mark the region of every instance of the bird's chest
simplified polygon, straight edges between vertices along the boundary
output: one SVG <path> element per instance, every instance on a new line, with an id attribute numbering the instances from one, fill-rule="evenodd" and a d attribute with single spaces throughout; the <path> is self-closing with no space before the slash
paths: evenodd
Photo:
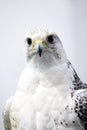
<path id="1" fill-rule="evenodd" d="M 73 108 L 74 108 L 74 106 L 70 104 L 70 97 L 66 96 L 64 99 L 63 94 L 64 93 L 59 93 L 56 89 L 52 88 L 51 89 L 46 91 L 47 90 L 40 90 L 40 92 L 39 92 L 34 96 L 33 100 L 34 104 L 34 108 L 36 108 L 36 117 L 38 122 L 42 122 L 46 123 L 46 125 L 50 124 L 50 125 L 54 122 L 56 128 L 58 128 L 58 130 L 64 130 L 62 129 L 66 130 L 72 128 L 74 128 L 71 130 L 75 130 L 74 127 L 77 127 L 77 123 L 78 125 L 76 118 Z M 54 120 L 53 122 L 51 121 Z"/>
<path id="2" fill-rule="evenodd" d="M 52 118 L 53 119 L 55 123 L 56 127 L 57 128 L 61 130 L 65 129 L 65 130 L 69 129 L 76 130 L 76 129 L 78 130 L 79 128 L 76 116 L 74 112 L 74 107 L 71 97 L 70 98 L 67 91 L 66 94 L 67 92 L 67 97 L 65 94 L 65 97 L 63 92 L 59 92 L 56 88 L 52 88 L 48 90 L 44 90 L 43 87 L 34 97 L 33 99 L 34 103 L 37 113 L 37 118 L 40 122 L 40 119 L 43 123 L 46 118 L 47 121 L 47 117 L 50 117 L 50 120 L 48 119 L 50 123 Z"/>
<path id="3" fill-rule="evenodd" d="M 27 125 L 29 128 L 29 130 L 34 127 L 40 128 L 44 128 L 44 126 L 46 126 L 50 128 L 52 124 L 53 126 L 51 127 L 55 127 L 61 130 L 73 127 L 73 126 L 77 125 L 76 118 L 73 112 L 73 105 L 70 104 L 70 97 L 66 96 L 66 98 L 64 98 L 63 93 L 60 93 L 57 89 L 53 87 L 54 88 L 45 88 L 40 86 L 40 89 L 39 86 L 35 93 L 31 94 L 18 93 L 15 98 L 13 104 L 12 113 L 11 111 L 12 123 L 13 127 L 23 127 L 19 124 L 21 124 L 21 121 L 24 124 L 27 122 Z M 16 123 L 17 126 L 13 126 L 16 125 L 13 123 L 16 122 L 16 119 L 17 118 L 19 122 L 20 123 Z M 55 128 L 53 128 L 50 130 L 55 130 Z M 14 117 L 15 119 L 15 121 L 13 121 Z M 23 125 L 24 128 L 25 125 Z M 74 130 L 76 129 L 71 129 Z M 15 114 L 16 111 L 16 115 Z M 35 125 L 36 123 L 36 127 Z M 46 130 L 48 130 L 47 128 Z M 23 120 L 20 120 L 21 119 Z"/>
<path id="4" fill-rule="evenodd" d="M 46 108 L 50 108 L 48 109 L 50 110 L 54 109 L 59 111 L 65 106 L 66 106 L 69 100 L 69 99 L 68 96 L 69 98 L 68 92 L 64 91 L 62 91 L 62 85 L 61 87 L 60 85 L 61 89 L 57 90 L 59 89 L 55 87 L 45 87 L 47 86 L 43 87 L 45 85 L 41 86 L 41 85 L 45 83 L 43 83 L 39 85 L 36 91 L 32 96 L 32 99 L 34 103 L 36 108 L 38 109 L 42 109 L 41 110 Z"/>
<path id="5" fill-rule="evenodd" d="M 48 69 L 46 68 L 47 69 L 43 68 L 45 69 L 39 69 L 31 68 L 31 69 L 28 67 L 26 68 L 21 76 L 19 81 L 18 88 L 18 89 L 16 90 L 21 91 L 34 94 L 38 92 L 39 92 L 39 88 L 41 91 L 41 88 L 43 88 L 47 91 L 50 90 L 54 90 L 51 88 L 56 88 L 62 96 L 66 93 L 66 96 L 68 91 L 69 91 L 69 83 L 71 83 L 70 78 L 68 76 L 68 71 L 64 68 L 63 70 L 61 67 L 59 68 L 55 66 L 53 67 L 52 67 Z M 63 91 L 63 95 L 62 93 Z"/>
<path id="6" fill-rule="evenodd" d="M 69 91 L 70 80 L 67 73 L 66 69 L 58 69 L 57 67 L 53 67 L 48 70 L 38 71 L 37 71 L 34 69 L 26 69 L 22 76 L 20 80 L 18 89 L 18 93 L 22 92 L 25 94 L 17 98 L 16 102 L 19 106 L 18 111 L 20 111 L 22 112 L 22 116 L 26 119 L 26 118 L 31 121 L 31 118 L 35 119 L 33 121 L 37 120 L 38 127 L 44 127 L 43 125 L 44 123 L 46 127 L 47 126 L 53 124 L 54 127 L 54 121 L 57 126 L 70 127 L 67 125 L 71 125 L 75 123 L 76 122 L 73 122 L 75 118 L 75 116 L 73 113 L 72 107 L 71 106 L 69 107 L 70 92 Z M 21 99 L 21 104 L 18 103 L 18 100 Z M 36 122 L 33 122 L 29 123 L 33 126 L 35 125 L 32 125 Z M 38 122 L 43 122 L 43 123 L 42 126 L 41 123 Z M 27 117 L 24 116 L 27 115 Z M 72 117 L 74 118 L 69 118 Z M 51 128 L 49 129 L 51 130 Z"/>
<path id="7" fill-rule="evenodd" d="M 65 76 L 63 72 L 61 71 L 63 70 L 59 71 L 57 67 L 55 67 L 50 69 L 46 71 L 43 71 L 45 72 L 39 70 L 39 71 L 34 70 L 36 69 L 31 69 L 30 71 L 30 69 L 26 71 L 25 72 L 21 78 L 18 89 L 18 92 L 22 92 L 21 91 L 28 94 L 32 95 L 32 99 L 34 103 L 36 108 L 37 108 L 37 106 L 42 109 L 43 108 L 48 107 L 52 109 L 52 108 L 54 109 L 58 109 L 58 110 L 62 108 L 59 108 L 63 106 L 61 106 L 61 102 L 63 105 L 67 104 L 67 101 L 69 94 L 70 96 L 69 92 L 69 88 L 68 84 L 69 85 L 67 81 L 67 76 Z"/>

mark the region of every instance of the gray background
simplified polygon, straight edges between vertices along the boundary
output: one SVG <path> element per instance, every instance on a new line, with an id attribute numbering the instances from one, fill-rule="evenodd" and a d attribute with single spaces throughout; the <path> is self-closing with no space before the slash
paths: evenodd
<path id="1" fill-rule="evenodd" d="M 87 0 L 35 0 L 0 0 L 0 130 L 3 130 L 1 115 L 5 102 L 11 95 L 14 95 L 19 77 L 24 67 L 26 62 L 25 61 L 24 51 L 23 49 L 25 37 L 26 32 L 40 28 L 41 29 L 51 29 L 57 32 L 60 37 L 66 51 L 68 57 L 73 64 L 77 71 L 83 81 L 87 82 L 87 67 L 86 69 L 87 63 L 87 12 Z"/>

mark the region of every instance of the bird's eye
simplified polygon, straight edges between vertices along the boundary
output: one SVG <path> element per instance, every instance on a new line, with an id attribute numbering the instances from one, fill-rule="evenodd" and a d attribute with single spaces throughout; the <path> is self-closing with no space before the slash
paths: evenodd
<path id="1" fill-rule="evenodd" d="M 53 44 L 54 40 L 54 35 L 52 34 L 47 37 L 47 41 L 52 44 Z"/>
<path id="2" fill-rule="evenodd" d="M 25 39 L 27 40 L 28 45 L 31 45 L 32 43 L 32 39 L 30 38 Z"/>

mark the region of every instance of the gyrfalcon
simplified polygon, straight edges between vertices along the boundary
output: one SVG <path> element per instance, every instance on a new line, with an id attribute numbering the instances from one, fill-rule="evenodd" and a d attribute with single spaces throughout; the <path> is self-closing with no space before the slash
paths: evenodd
<path id="1" fill-rule="evenodd" d="M 3 117 L 5 130 L 87 130 L 87 84 L 83 83 L 78 76 L 75 70 L 69 60 L 68 60 L 61 41 L 57 34 L 55 32 L 47 30 L 37 30 L 27 34 L 27 36 L 25 42 L 24 51 L 25 49 L 26 55 L 27 63 L 25 68 L 21 75 L 21 76 L 18 83 L 17 90 L 14 96 L 10 98 L 7 102 L 3 113 Z"/>

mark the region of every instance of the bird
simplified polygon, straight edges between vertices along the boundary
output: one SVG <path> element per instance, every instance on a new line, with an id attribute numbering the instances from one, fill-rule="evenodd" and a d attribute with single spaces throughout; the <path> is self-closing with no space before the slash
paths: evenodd
<path id="1" fill-rule="evenodd" d="M 62 43 L 58 35 L 54 31 L 50 30 L 42 30 L 40 29 L 27 33 L 24 45 L 24 49 L 26 57 L 26 64 L 24 69 L 20 77 L 17 85 L 17 89 L 14 95 L 6 101 L 6 104 L 3 111 L 3 122 L 5 130 L 87 130 L 87 84 L 82 82 L 79 77 L 72 65 L 70 61 L 68 59 Z"/>

